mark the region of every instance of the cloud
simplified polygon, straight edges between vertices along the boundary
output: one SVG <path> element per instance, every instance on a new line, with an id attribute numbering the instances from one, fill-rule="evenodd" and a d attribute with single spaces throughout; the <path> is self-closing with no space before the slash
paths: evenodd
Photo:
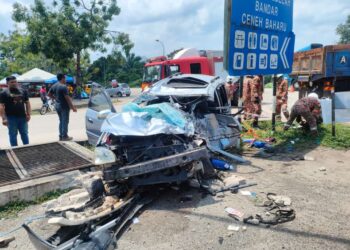
<path id="1" fill-rule="evenodd" d="M 0 0 L 0 16 L 5 16 L 9 14 L 11 15 L 12 9 L 12 1 Z"/>
<path id="2" fill-rule="evenodd" d="M 134 50 L 136 54 L 148 57 L 160 55 L 162 52 L 162 46 L 154 40 L 159 39 L 164 42 L 167 54 L 178 48 L 187 47 L 193 47 L 201 49 L 223 49 L 223 30 L 224 0 L 179 0 L 175 1 L 163 0 L 119 0 L 118 4 L 121 8 L 121 14 L 113 19 L 109 29 L 129 33 L 135 45 Z M 337 42 L 338 38 L 335 32 L 337 25 L 344 22 L 347 16 L 350 12 L 350 7 L 349 0 L 294 0 L 294 31 L 296 34 L 296 49 L 303 47 L 314 42 L 326 44 L 333 44 Z M 11 19 L 12 5 L 16 0 L 0 0 L 0 32 L 6 32 L 14 27 L 13 21 Z M 22 1 L 29 5 L 34 0 Z M 51 4 L 52 0 L 46 0 L 47 4 Z"/>

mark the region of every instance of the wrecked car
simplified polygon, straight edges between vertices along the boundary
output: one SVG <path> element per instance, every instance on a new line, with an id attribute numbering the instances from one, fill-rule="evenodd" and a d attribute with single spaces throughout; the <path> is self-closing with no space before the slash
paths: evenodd
<path id="1" fill-rule="evenodd" d="M 243 158 L 231 153 L 232 149 L 240 147 L 240 138 L 241 126 L 236 116 L 231 113 L 231 108 L 228 102 L 223 80 L 217 77 L 198 75 L 183 75 L 179 74 L 160 81 L 142 94 L 131 103 L 124 106 L 122 112 L 117 113 L 108 95 L 100 88 L 93 88 L 91 94 L 86 115 L 86 128 L 89 142 L 95 146 L 95 163 L 98 171 L 85 174 L 81 178 L 82 188 L 72 191 L 46 205 L 46 216 L 49 224 L 57 225 L 62 228 L 48 240 L 43 240 L 25 224 L 24 226 L 34 246 L 46 249 L 75 249 L 106 249 L 124 227 L 143 206 L 148 204 L 154 197 L 143 190 L 151 185 L 183 182 L 191 178 L 196 179 L 201 186 L 202 180 L 215 174 L 212 158 L 220 156 L 228 160 L 246 162 Z"/>
<path id="2" fill-rule="evenodd" d="M 108 183 L 109 192 L 114 195 L 127 178 L 127 185 L 138 186 L 162 183 L 180 182 L 186 180 L 194 171 L 211 169 L 210 154 L 219 154 L 237 161 L 245 161 L 225 150 L 239 147 L 241 126 L 236 117 L 231 114 L 231 108 L 227 99 L 223 80 L 218 77 L 199 75 L 183 75 L 179 74 L 160 81 L 147 91 L 142 94 L 133 102 L 124 106 L 122 113 L 116 113 L 111 101 L 102 89 L 93 89 L 86 117 L 86 126 L 89 142 L 96 145 L 96 164 L 103 165 L 103 180 Z"/>

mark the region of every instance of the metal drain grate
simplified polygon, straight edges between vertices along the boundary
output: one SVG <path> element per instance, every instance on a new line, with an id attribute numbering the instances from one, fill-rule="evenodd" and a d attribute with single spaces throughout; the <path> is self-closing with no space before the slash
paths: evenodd
<path id="1" fill-rule="evenodd" d="M 20 180 L 20 178 L 8 158 L 5 151 L 0 151 L 0 186 L 6 183 L 13 182 L 11 181 L 16 181 Z"/>
<path id="2" fill-rule="evenodd" d="M 28 172 L 28 177 L 32 177 L 49 174 L 52 174 L 74 169 L 82 168 L 86 166 L 90 166 L 91 162 L 88 161 L 74 153 L 70 150 L 62 145 L 58 143 L 53 143 L 51 144 L 39 145 L 31 147 L 17 148 L 13 150 L 20 163 L 23 165 L 23 169 Z"/>

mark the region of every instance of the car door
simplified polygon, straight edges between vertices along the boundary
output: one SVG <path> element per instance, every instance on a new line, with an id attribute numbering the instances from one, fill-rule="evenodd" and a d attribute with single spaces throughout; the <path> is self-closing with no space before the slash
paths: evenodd
<path id="1" fill-rule="evenodd" d="M 89 144 L 95 145 L 97 142 L 101 134 L 101 128 L 103 123 L 107 116 L 111 113 L 117 113 L 109 97 L 106 93 L 104 89 L 101 87 L 96 86 L 92 86 L 88 107 L 86 114 L 86 131 L 88 138 Z"/>

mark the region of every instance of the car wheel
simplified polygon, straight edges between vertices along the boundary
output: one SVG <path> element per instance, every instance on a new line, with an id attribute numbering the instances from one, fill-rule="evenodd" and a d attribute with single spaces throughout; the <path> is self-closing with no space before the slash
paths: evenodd
<path id="1" fill-rule="evenodd" d="M 120 92 L 118 92 L 117 95 L 117 97 L 122 97 L 122 93 Z"/>

